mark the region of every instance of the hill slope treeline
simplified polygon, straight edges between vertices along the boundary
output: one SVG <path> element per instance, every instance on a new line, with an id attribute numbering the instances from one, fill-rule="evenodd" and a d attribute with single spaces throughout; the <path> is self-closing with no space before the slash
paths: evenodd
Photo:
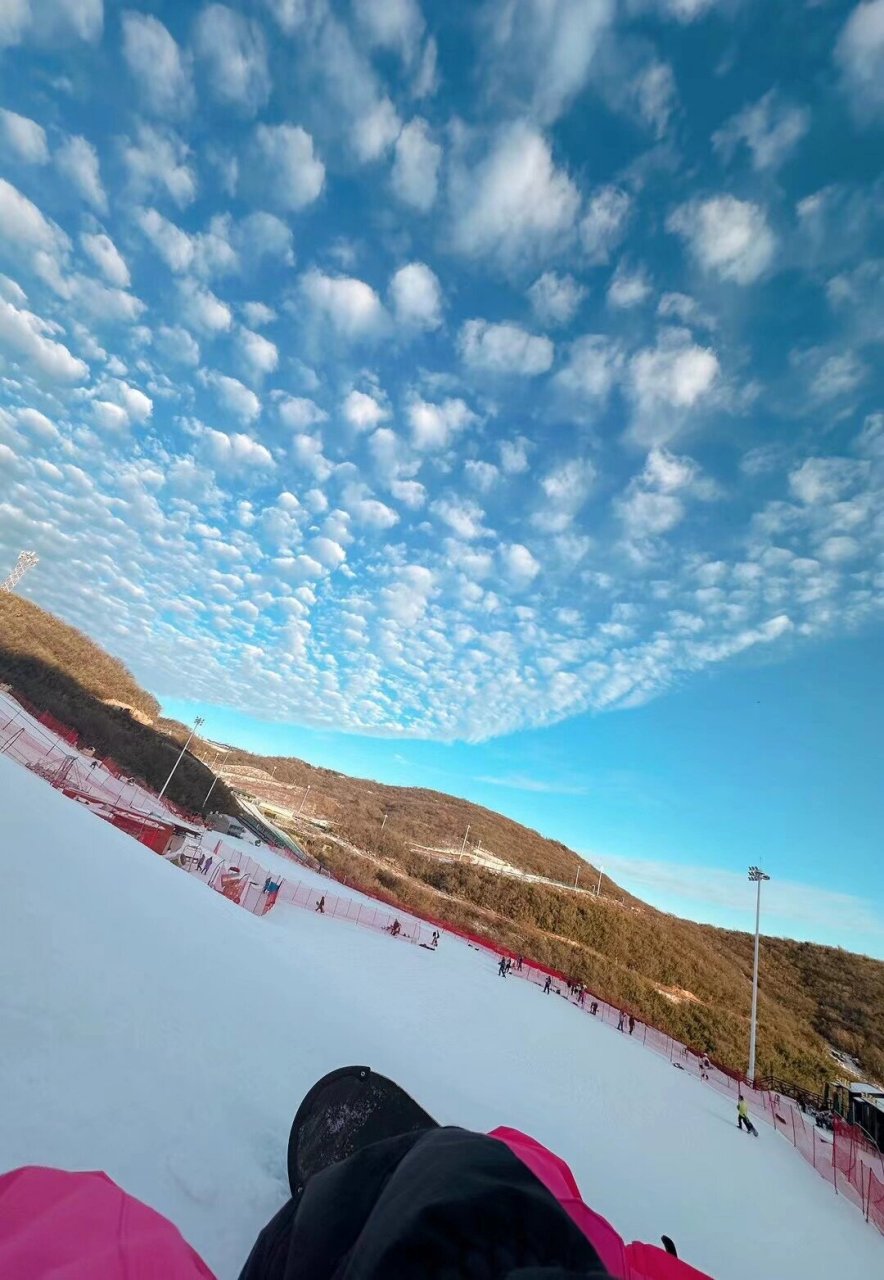
<path id="1" fill-rule="evenodd" d="M 595 884 L 597 872 L 569 848 L 484 807 L 436 791 L 388 786 L 315 767 L 293 757 L 262 757 L 232 748 L 226 764 L 243 771 L 243 789 L 295 810 L 310 787 L 304 813 L 327 818 L 336 841 L 319 829 L 298 825 L 298 838 L 332 870 L 367 889 L 395 896 L 402 904 L 475 931 L 586 982 L 591 989 L 739 1070 L 745 1069 L 751 991 L 752 935 L 689 922 L 653 909 L 603 877 L 601 898 L 509 877 L 448 857 L 439 850 L 460 849 L 469 824 L 469 845 L 477 844 L 520 869 L 571 885 L 580 868 L 582 883 Z M 0 593 L 0 678 L 79 732 L 84 739 L 156 788 L 162 784 L 187 728 L 169 720 L 147 725 L 115 701 L 154 721 L 160 708 L 124 667 L 83 634 L 22 598 Z M 855 1056 L 869 1076 L 884 1080 L 884 963 L 843 950 L 773 938 L 762 938 L 758 1071 L 780 1076 L 819 1090 L 836 1072 L 829 1045 Z M 176 774 L 170 794 L 180 803 L 198 809 L 213 774 L 189 754 Z M 236 807 L 229 790 L 219 781 L 212 796 L 212 807 Z M 204 760 L 216 754 L 210 744 L 195 743 Z"/>

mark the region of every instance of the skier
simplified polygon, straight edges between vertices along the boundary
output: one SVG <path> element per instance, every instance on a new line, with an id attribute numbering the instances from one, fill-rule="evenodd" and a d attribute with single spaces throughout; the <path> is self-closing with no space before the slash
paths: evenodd
<path id="1" fill-rule="evenodd" d="M 592 1016 L 596 1016 L 598 1011 L 598 1002 L 594 1000 L 590 1006 L 590 1011 Z"/>
<path id="2" fill-rule="evenodd" d="M 708 1080 L 709 1078 L 709 1071 L 711 1067 L 711 1062 L 709 1058 L 708 1053 L 704 1052 L 700 1060 L 700 1070 L 701 1078 Z"/>
<path id="3" fill-rule="evenodd" d="M 315 910 L 321 914 L 325 914 L 325 898 L 324 893 L 319 899 L 316 904 Z"/>
<path id="4" fill-rule="evenodd" d="M 394 919 L 389 931 L 390 931 L 392 937 L 396 937 L 401 931 L 401 926 L 398 919 Z"/>
<path id="5" fill-rule="evenodd" d="M 635 1028 L 636 1024 L 636 1020 L 633 1014 L 629 1014 L 629 1032 L 630 1036 L 633 1035 Z"/>
<path id="6" fill-rule="evenodd" d="M 619 1013 L 618 1024 L 617 1028 L 619 1032 L 624 1032 L 625 1020 L 625 1013 L 621 1010 Z"/>
<path id="7" fill-rule="evenodd" d="M 440 935 L 439 931 L 434 929 L 432 933 L 432 944 L 433 949 L 437 948 L 438 944 L 440 940 Z"/>
<path id="8" fill-rule="evenodd" d="M 742 1128 L 745 1123 L 746 1131 L 758 1137 L 758 1132 L 750 1118 L 746 1101 L 741 1093 L 738 1099 L 737 1107 L 738 1115 L 738 1128 Z"/>
<path id="9" fill-rule="evenodd" d="M 520 955 L 517 960 L 517 969 L 520 973 L 523 968 L 523 957 Z"/>
<path id="10" fill-rule="evenodd" d="M 664 1247 L 626 1242 L 606 1220 L 582 1200 L 577 1184 L 565 1161 L 529 1136 L 504 1126 L 487 1135 L 456 1127 L 441 1127 L 399 1087 L 363 1066 L 333 1071 L 310 1089 L 295 1117 L 287 1150 L 291 1196 L 257 1237 L 239 1280 L 395 1280 L 422 1280 L 427 1276 L 457 1276 L 459 1280 L 513 1280 L 518 1277 L 552 1280 L 602 1280 L 613 1276 L 644 1280 L 710 1280 L 674 1255 L 674 1245 L 664 1236 Z M 214 1280 L 211 1271 L 166 1218 L 128 1195 L 105 1174 L 30 1167 L 0 1175 L 0 1274 L 31 1280 L 53 1275 L 123 1280 L 138 1274 L 186 1280 Z"/>
<path id="11" fill-rule="evenodd" d="M 207 876 L 211 867 L 213 863 L 213 856 L 209 855 L 206 859 L 203 865 L 201 873 L 203 876 Z"/>
<path id="12" fill-rule="evenodd" d="M 507 974 L 507 967 L 506 960 L 502 955 L 499 962 L 499 976 L 505 978 Z"/>
<path id="13" fill-rule="evenodd" d="M 543 990 L 545 994 L 549 994 L 551 989 L 551 976 L 548 975 L 545 982 Z"/>

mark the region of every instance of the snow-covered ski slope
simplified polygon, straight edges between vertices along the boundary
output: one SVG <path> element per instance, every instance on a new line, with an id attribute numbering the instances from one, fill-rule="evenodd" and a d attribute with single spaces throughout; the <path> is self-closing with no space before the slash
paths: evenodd
<path id="1" fill-rule="evenodd" d="M 333 1066 L 362 1061 L 394 1077 L 443 1122 L 486 1129 L 505 1123 L 532 1133 L 571 1163 L 586 1199 L 631 1240 L 672 1235 L 685 1258 L 720 1280 L 864 1280 L 884 1273 L 884 1240 L 766 1125 L 758 1141 L 737 1130 L 733 1104 L 653 1053 L 527 983 L 499 978 L 492 959 L 446 936 L 437 953 L 304 911 L 279 906 L 263 920 L 244 911 L 0 756 L 0 1167 L 30 1163 L 105 1170 L 128 1190 L 170 1217 L 223 1280 L 235 1278 L 257 1231 L 286 1197 L 285 1147 L 292 1114 L 308 1086 Z"/>

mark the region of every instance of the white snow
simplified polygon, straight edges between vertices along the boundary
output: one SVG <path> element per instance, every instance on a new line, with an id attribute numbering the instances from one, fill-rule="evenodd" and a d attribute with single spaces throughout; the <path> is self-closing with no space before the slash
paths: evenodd
<path id="1" fill-rule="evenodd" d="M 235 1278 L 258 1230 L 286 1198 L 285 1151 L 291 1117 L 307 1088 L 327 1069 L 363 1062 L 394 1077 L 440 1120 L 486 1130 L 503 1123 L 522 1129 L 554 1148 L 572 1166 L 585 1198 L 627 1237 L 657 1242 L 664 1231 L 675 1239 L 683 1257 L 719 1280 L 771 1277 L 780 1280 L 863 1280 L 884 1270 L 884 1240 L 766 1125 L 757 1141 L 737 1131 L 733 1104 L 652 1052 L 525 982 L 499 979 L 492 959 L 445 935 L 438 953 L 282 904 L 263 919 L 249 914 L 58 793 L 21 767 L 0 756 L 0 811 L 2 815 L 0 922 L 0 1159 L 3 1170 L 27 1163 L 101 1169 L 173 1220 L 223 1280 Z"/>

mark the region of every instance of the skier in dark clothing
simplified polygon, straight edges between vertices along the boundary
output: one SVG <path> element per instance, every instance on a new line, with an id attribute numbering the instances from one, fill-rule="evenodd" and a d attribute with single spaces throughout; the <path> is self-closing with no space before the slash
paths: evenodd
<path id="1" fill-rule="evenodd" d="M 523 957 L 520 955 L 517 960 L 517 969 L 520 973 L 523 968 Z"/>
<path id="2" fill-rule="evenodd" d="M 315 910 L 321 914 L 325 914 L 325 897 L 326 896 L 322 895 L 317 902 Z"/>
<path id="3" fill-rule="evenodd" d="M 499 963 L 499 976 L 505 978 L 507 974 L 507 968 L 506 959 L 503 957 L 501 957 Z"/>
<path id="4" fill-rule="evenodd" d="M 549 994 L 551 989 L 551 977 L 547 976 L 543 989 L 545 994 Z"/>
<path id="5" fill-rule="evenodd" d="M 623 1032 L 625 1025 L 625 1014 L 623 1011 L 619 1011 L 618 1025 L 617 1027 L 618 1031 Z"/>
<path id="6" fill-rule="evenodd" d="M 633 1035 L 635 1028 L 636 1024 L 636 1020 L 633 1014 L 629 1014 L 629 1034 Z"/>
<path id="7" fill-rule="evenodd" d="M 590 1011 L 593 1016 L 596 1016 L 598 1011 L 598 1001 L 593 1001 L 590 1006 Z"/>

